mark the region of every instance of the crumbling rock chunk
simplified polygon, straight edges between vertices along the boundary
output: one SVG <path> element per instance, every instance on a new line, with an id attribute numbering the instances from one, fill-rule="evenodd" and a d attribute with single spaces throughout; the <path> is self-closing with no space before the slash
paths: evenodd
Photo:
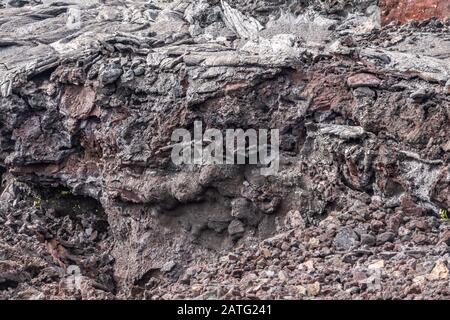
<path id="1" fill-rule="evenodd" d="M 393 232 L 389 232 L 389 231 L 378 235 L 377 238 L 377 242 L 378 244 L 382 244 L 388 242 L 392 242 L 395 238 L 395 234 Z"/>
<path id="2" fill-rule="evenodd" d="M 247 224 L 255 226 L 259 223 L 260 217 L 257 213 L 252 202 L 244 198 L 237 198 L 232 201 L 231 204 L 232 209 L 231 214 L 235 218 L 244 220 Z"/>
<path id="3" fill-rule="evenodd" d="M 364 73 L 360 73 L 350 77 L 347 79 L 347 83 L 351 88 L 366 87 L 373 87 L 375 88 L 379 86 L 381 81 L 375 76 L 370 74 Z"/>
<path id="4" fill-rule="evenodd" d="M 121 66 L 111 65 L 107 65 L 109 66 L 104 66 L 103 70 L 100 71 L 99 78 L 100 82 L 105 85 L 111 84 L 115 82 L 115 81 L 119 79 L 123 72 L 123 70 L 119 67 Z"/>
<path id="5" fill-rule="evenodd" d="M 237 297 L 278 298 L 328 297 L 345 298 L 413 298 L 420 292 L 426 297 L 446 297 L 440 288 L 446 276 L 446 263 L 437 263 L 447 248 L 446 222 L 437 215 L 450 207 L 449 184 L 449 78 L 448 23 L 433 19 L 419 24 L 389 25 L 379 31 L 378 11 L 385 19 L 400 20 L 393 14 L 386 18 L 383 2 L 368 1 L 201 1 L 181 0 L 151 4 L 138 0 L 124 5 L 93 1 L 88 5 L 28 3 L 20 8 L 8 6 L 0 10 L 0 91 L 0 166 L 3 180 L 0 213 L 0 255 L 0 297 L 148 298 L 162 299 L 194 297 L 231 299 Z M 197 120 L 207 129 L 280 129 L 280 169 L 272 176 L 261 176 L 259 165 L 177 164 L 171 160 L 173 130 L 184 129 L 192 135 Z M 432 292 L 419 280 L 430 273 L 436 263 Z M 415 257 L 424 270 L 410 264 L 409 257 Z M 68 272 L 70 266 L 79 266 L 81 275 Z M 42 191 L 34 195 L 23 190 L 30 187 Z M 74 24 L 77 10 L 81 10 L 79 25 Z M 364 268 L 349 273 L 349 265 Z M 415 284 L 403 275 L 415 274 Z"/>
<path id="6" fill-rule="evenodd" d="M 355 231 L 354 231 L 350 228 L 343 228 L 343 229 L 339 231 L 333 241 L 334 244 L 337 249 L 342 250 L 348 250 L 355 246 L 358 242 L 359 238 Z"/>
<path id="7" fill-rule="evenodd" d="M 242 236 L 245 231 L 245 226 L 240 220 L 236 219 L 232 221 L 231 222 L 228 227 L 228 231 L 229 235 L 236 239 Z"/>

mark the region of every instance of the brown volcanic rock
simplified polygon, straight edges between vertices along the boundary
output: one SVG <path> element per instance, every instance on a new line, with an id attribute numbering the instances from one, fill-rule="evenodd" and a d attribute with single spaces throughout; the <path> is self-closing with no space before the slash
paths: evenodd
<path id="1" fill-rule="evenodd" d="M 145 2 L 134 1 L 125 8 L 95 2 L 81 13 L 82 30 L 69 29 L 64 23 L 77 9 L 65 3 L 2 9 L 0 64 L 0 171 L 2 175 L 0 214 L 0 268 L 0 298 L 51 297 L 166 299 L 177 297 L 338 298 L 415 298 L 419 293 L 428 298 L 445 298 L 440 277 L 428 288 L 422 280 L 437 262 L 447 258 L 446 223 L 438 220 L 438 210 L 449 205 L 449 98 L 447 91 L 450 69 L 447 41 L 448 25 L 441 24 L 427 29 L 391 26 L 379 32 L 375 1 L 366 1 L 347 12 L 341 2 L 312 2 L 271 20 L 264 11 L 251 18 L 252 1 L 194 1 L 182 0 L 150 6 Z M 255 165 L 176 165 L 170 160 L 171 134 L 177 127 L 192 130 L 195 120 L 201 120 L 204 128 L 280 128 L 280 170 L 273 176 L 263 177 Z M 70 274 L 69 266 L 79 266 L 82 277 Z M 73 292 L 72 280 L 81 281 L 79 292 Z M 36 15 L 43 19 L 32 24 Z"/>
<path id="2" fill-rule="evenodd" d="M 444 19 L 450 17 L 450 2 L 447 0 L 380 0 L 379 4 L 382 24 L 385 25 L 391 22 L 398 22 L 402 23 L 413 20 L 422 21 L 434 17 L 441 19 Z"/>

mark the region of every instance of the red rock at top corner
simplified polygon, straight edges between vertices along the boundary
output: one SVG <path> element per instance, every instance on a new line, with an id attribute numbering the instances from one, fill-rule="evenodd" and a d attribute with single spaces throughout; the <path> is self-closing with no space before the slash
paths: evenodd
<path id="1" fill-rule="evenodd" d="M 450 0 L 379 0 L 379 4 L 381 15 L 382 26 L 391 23 L 389 22 L 396 21 L 402 23 L 413 20 L 423 20 L 428 19 L 434 16 L 440 19 L 444 19 L 450 16 Z"/>

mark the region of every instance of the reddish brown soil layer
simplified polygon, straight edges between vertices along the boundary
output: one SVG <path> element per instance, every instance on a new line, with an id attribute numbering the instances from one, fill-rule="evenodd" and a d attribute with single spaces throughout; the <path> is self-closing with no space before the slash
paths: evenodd
<path id="1" fill-rule="evenodd" d="M 413 20 L 424 20 L 432 17 L 436 17 L 440 19 L 444 19 L 450 16 L 450 1 L 446 0 L 380 0 L 379 2 L 382 24 L 385 25 L 393 21 L 397 21 L 401 23 Z"/>

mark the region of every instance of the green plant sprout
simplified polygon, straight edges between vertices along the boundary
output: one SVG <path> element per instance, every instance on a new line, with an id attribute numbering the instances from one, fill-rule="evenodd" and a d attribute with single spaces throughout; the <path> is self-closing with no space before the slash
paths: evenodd
<path id="1" fill-rule="evenodd" d="M 445 209 L 440 209 L 439 212 L 440 221 L 443 222 L 450 221 L 450 218 L 448 216 L 448 211 Z"/>
<path id="2" fill-rule="evenodd" d="M 33 200 L 32 206 L 35 208 L 40 207 L 40 206 L 42 202 L 42 200 L 40 196 L 35 196 L 34 195 Z"/>

